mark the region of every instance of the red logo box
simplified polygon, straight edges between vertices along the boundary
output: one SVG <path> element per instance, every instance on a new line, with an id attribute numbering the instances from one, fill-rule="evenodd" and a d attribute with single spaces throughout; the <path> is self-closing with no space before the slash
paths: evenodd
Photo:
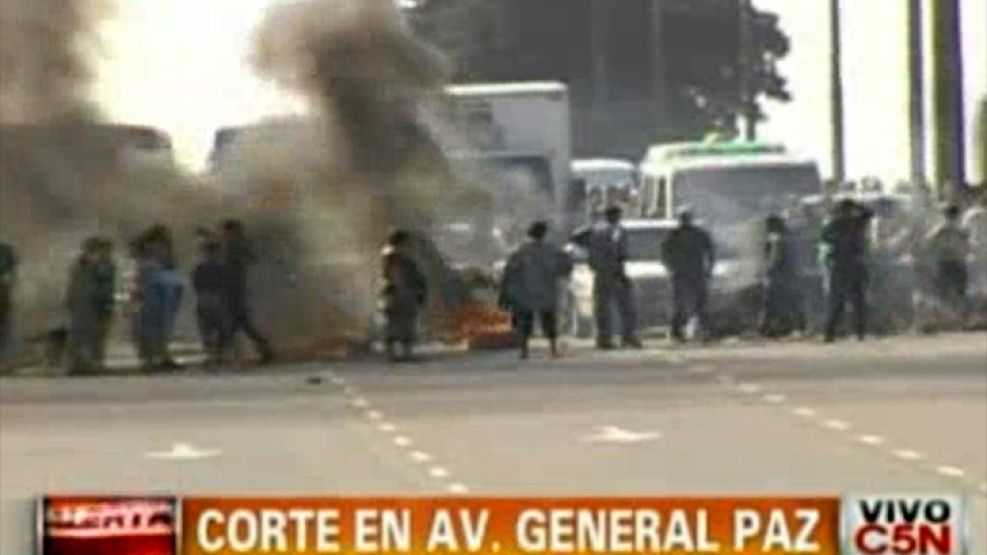
<path id="1" fill-rule="evenodd" d="M 41 555 L 177 555 L 178 529 L 177 499 L 173 497 L 70 497 L 48 496 L 39 501 L 38 512 L 38 550 Z"/>

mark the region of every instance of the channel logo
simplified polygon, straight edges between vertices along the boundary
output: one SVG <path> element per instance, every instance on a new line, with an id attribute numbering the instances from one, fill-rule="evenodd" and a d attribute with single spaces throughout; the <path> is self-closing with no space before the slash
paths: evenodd
<path id="1" fill-rule="evenodd" d="M 853 555 L 967 555 L 968 539 L 966 527 L 966 507 L 961 496 L 945 495 L 871 495 L 845 497 L 842 502 L 841 529 L 843 549 L 842 554 Z"/>
<path id="2" fill-rule="evenodd" d="M 46 497 L 39 503 L 39 552 L 43 555 L 172 555 L 176 554 L 177 534 L 177 500 L 173 498 L 153 497 Z"/>

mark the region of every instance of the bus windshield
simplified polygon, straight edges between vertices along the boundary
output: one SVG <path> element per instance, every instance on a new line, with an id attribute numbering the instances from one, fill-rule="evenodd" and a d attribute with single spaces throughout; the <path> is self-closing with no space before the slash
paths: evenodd
<path id="1" fill-rule="evenodd" d="M 678 171 L 673 178 L 678 204 L 690 206 L 697 217 L 715 226 L 743 223 L 755 218 L 763 218 L 770 214 L 794 206 L 802 196 L 821 193 L 821 184 L 816 166 L 810 163 L 800 164 L 774 164 L 688 169 Z"/>

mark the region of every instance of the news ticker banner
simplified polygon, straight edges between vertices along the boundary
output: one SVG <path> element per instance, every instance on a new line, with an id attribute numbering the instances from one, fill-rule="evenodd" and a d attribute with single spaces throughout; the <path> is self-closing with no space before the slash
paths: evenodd
<path id="1" fill-rule="evenodd" d="M 98 555 L 373 554 L 377 555 L 424 554 L 630 554 L 634 553 L 707 554 L 889 554 L 968 555 L 969 536 L 965 499 L 954 495 L 870 495 L 841 497 L 647 498 L 352 498 L 46 497 L 38 503 L 38 552 L 44 555 Z"/>

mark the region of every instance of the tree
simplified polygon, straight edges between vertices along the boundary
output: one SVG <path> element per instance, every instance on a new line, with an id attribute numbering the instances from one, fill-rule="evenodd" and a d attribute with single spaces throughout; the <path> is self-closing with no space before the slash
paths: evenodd
<path id="1" fill-rule="evenodd" d="M 454 78 L 470 80 L 560 80 L 569 84 L 573 106 L 576 151 L 638 154 L 646 142 L 702 138 L 712 131 L 736 134 L 738 118 L 746 118 L 752 125 L 764 119 L 763 100 L 789 101 L 791 96 L 777 63 L 787 55 L 791 44 L 775 14 L 754 8 L 745 0 L 473 0 L 419 0 L 408 13 L 411 24 L 420 35 L 443 51 L 452 62 Z M 605 57 L 605 71 L 599 71 L 597 55 Z M 602 6 L 606 17 L 594 17 Z M 602 88 L 598 76 L 605 75 Z"/>
<path id="2" fill-rule="evenodd" d="M 790 39 L 780 26 L 779 17 L 774 13 L 758 10 L 749 2 L 743 2 L 741 6 L 740 23 L 742 27 L 741 36 L 740 73 L 742 79 L 739 112 L 745 121 L 747 139 L 756 138 L 756 124 L 766 118 L 761 103 L 761 98 L 768 98 L 782 102 L 789 102 L 792 97 L 787 85 L 787 81 L 778 71 L 778 62 L 790 52 Z"/>
<path id="3" fill-rule="evenodd" d="M 496 0 L 421 0 L 404 9 L 410 25 L 418 35 L 440 50 L 447 57 L 454 79 L 466 79 L 475 75 L 475 68 L 481 65 L 484 58 L 495 55 L 501 48 L 501 44 L 506 38 L 503 33 L 498 33 L 498 23 L 502 20 L 503 8 L 502 3 Z"/>

